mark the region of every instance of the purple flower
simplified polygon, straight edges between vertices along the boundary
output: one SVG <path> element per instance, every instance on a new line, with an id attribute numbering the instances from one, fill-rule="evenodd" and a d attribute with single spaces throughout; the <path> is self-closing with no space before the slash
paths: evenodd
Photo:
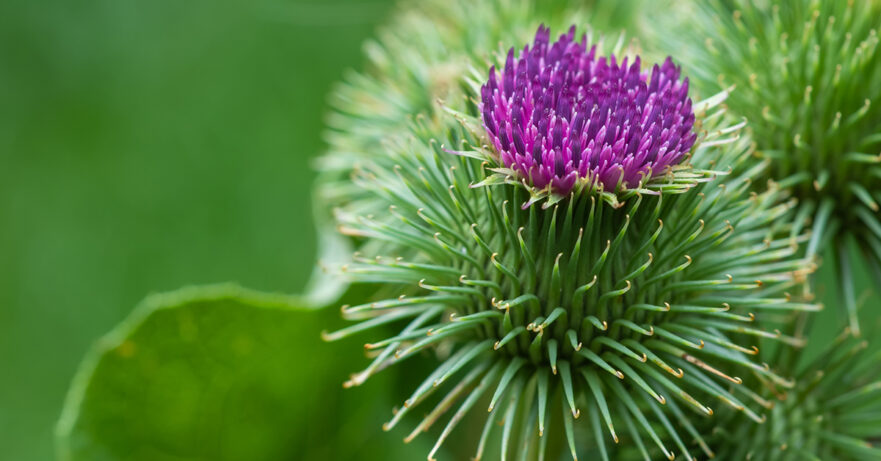
<path id="1" fill-rule="evenodd" d="M 668 56 L 662 66 L 655 65 L 650 72 L 641 72 L 639 56 L 629 65 L 626 56 L 619 65 L 614 55 L 596 57 L 596 45 L 588 50 L 585 35 L 580 42 L 574 42 L 575 26 L 551 45 L 549 28 L 540 25 L 531 49 L 528 44 L 516 60 L 511 47 L 503 70 L 490 69 L 488 82 L 482 86 L 480 107 L 484 125 L 504 167 L 510 169 L 536 189 L 548 189 L 555 194 L 568 195 L 580 180 L 612 193 L 620 187 L 637 188 L 644 180 L 664 173 L 668 167 L 677 164 L 694 144 L 696 136 L 692 131 L 695 118 L 688 92 L 688 79 L 680 80 L 680 70 Z"/>

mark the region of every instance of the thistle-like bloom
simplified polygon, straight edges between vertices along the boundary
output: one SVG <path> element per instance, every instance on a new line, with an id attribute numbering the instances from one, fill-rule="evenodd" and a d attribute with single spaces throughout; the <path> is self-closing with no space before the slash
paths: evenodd
<path id="1" fill-rule="evenodd" d="M 717 92 L 719 85 L 737 87 L 727 102 L 733 111 L 749 119 L 759 157 L 771 166 L 755 184 L 763 188 L 767 178 L 790 190 L 800 200 L 801 216 L 812 216 L 812 240 L 806 250 L 809 256 L 822 255 L 828 247 L 833 255 L 830 262 L 839 264 L 839 287 L 851 330 L 858 335 L 859 329 L 853 272 L 862 270 L 861 263 L 854 264 L 849 246 L 855 242 L 881 284 L 881 122 L 881 43 L 877 34 L 881 28 L 881 1 L 797 0 L 781 2 L 730 0 L 688 5 L 688 14 L 672 14 L 672 18 L 688 17 L 679 34 L 669 34 L 669 23 L 659 32 L 661 41 L 673 40 L 670 49 L 692 49 L 683 55 L 697 89 Z"/>
<path id="2" fill-rule="evenodd" d="M 608 460 L 607 440 L 619 441 L 619 433 L 647 453 L 659 452 L 671 460 L 677 451 L 690 458 L 685 440 L 697 440 L 708 455 L 712 453 L 695 427 L 719 405 L 728 405 L 761 422 L 761 404 L 739 376 L 753 374 L 785 388 L 792 383 L 756 360 L 755 339 L 765 337 L 790 345 L 802 344 L 801 338 L 766 330 L 756 323 L 764 314 L 818 309 L 787 294 L 798 290 L 811 267 L 796 255 L 798 243 L 806 241 L 786 218 L 795 204 L 782 201 L 778 189 L 751 195 L 749 187 L 754 170 L 739 167 L 751 156 L 750 140 L 735 136 L 742 123 L 731 126 L 719 107 L 727 93 L 694 104 L 695 124 L 703 127 L 688 157 L 669 173 L 636 189 L 610 191 L 585 189 L 582 194 L 548 196 L 544 207 L 520 205 L 534 200 L 534 191 L 500 172 L 500 153 L 488 144 L 478 108 L 470 102 L 480 94 L 480 83 L 462 78 L 463 97 L 446 101 L 447 114 L 434 121 L 418 121 L 399 137 L 389 136 L 383 157 L 356 170 L 351 184 L 378 206 L 361 213 L 348 207 L 335 215 L 342 233 L 379 245 L 362 245 L 360 253 L 342 270 L 354 281 L 378 284 L 395 295 L 343 307 L 343 316 L 360 323 L 325 336 L 334 340 L 381 326 L 399 326 L 399 333 L 367 343 L 373 362 L 346 383 L 354 387 L 405 359 L 437 360 L 437 367 L 420 382 L 385 427 L 392 428 L 427 405 L 429 409 L 407 439 L 424 432 L 452 412 L 429 458 L 437 454 L 444 440 L 478 403 L 488 401 L 489 414 L 477 444 L 477 459 L 484 455 L 490 434 L 500 426 L 502 459 L 513 449 L 532 460 L 563 444 L 574 457 L 591 452 Z M 725 175 L 727 168 L 741 173 Z"/>
<path id="3" fill-rule="evenodd" d="M 679 162 L 690 150 L 696 138 L 693 128 L 695 118 L 688 92 L 688 79 L 680 80 L 680 71 L 668 56 L 662 66 L 655 65 L 650 73 L 642 71 L 639 56 L 629 65 L 627 56 L 619 63 L 615 56 L 598 56 L 595 44 L 588 50 L 586 36 L 575 42 L 575 26 L 551 44 L 549 28 L 540 27 L 531 48 L 527 45 L 518 58 L 509 50 L 503 70 L 490 69 L 488 82 L 481 88 L 481 109 L 483 123 L 504 167 L 513 171 L 517 177 L 536 189 L 548 189 L 554 194 L 566 196 L 580 183 L 610 191 L 622 188 L 635 188 Z"/>
<path id="4" fill-rule="evenodd" d="M 433 124 L 442 118 L 443 113 L 436 101 L 462 100 L 463 94 L 462 79 L 474 62 L 483 63 L 499 43 L 521 43 L 534 34 L 538 19 L 560 31 L 573 22 L 584 23 L 591 20 L 595 32 L 618 32 L 623 28 L 644 29 L 632 26 L 647 0 L 589 1 L 481 0 L 420 0 L 398 10 L 388 25 L 382 28 L 378 38 L 365 44 L 367 65 L 363 71 L 349 73 L 335 88 L 330 98 L 331 112 L 327 120 L 330 129 L 324 134 L 330 149 L 316 162 L 321 175 L 316 183 L 316 193 L 324 203 L 370 213 L 379 205 L 360 189 L 351 187 L 352 173 L 363 165 L 382 162 L 391 168 L 383 141 L 389 134 L 407 131 L 414 118 L 425 124 Z M 485 74 L 487 68 L 480 66 L 480 73 Z"/>

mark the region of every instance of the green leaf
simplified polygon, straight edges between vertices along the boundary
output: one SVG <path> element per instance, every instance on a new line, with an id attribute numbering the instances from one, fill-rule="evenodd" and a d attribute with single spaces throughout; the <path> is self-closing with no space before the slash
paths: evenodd
<path id="1" fill-rule="evenodd" d="M 348 372 L 362 361 L 348 340 L 330 344 L 320 341 L 320 330 L 332 326 L 338 314 L 334 309 L 315 310 L 304 307 L 303 298 L 254 292 L 232 285 L 187 288 L 149 297 L 122 323 L 98 342 L 80 367 L 69 392 L 57 430 L 58 456 L 62 461 L 139 460 L 146 461 L 328 459 L 415 459 L 427 452 L 427 446 L 399 444 L 396 436 L 382 434 L 378 423 L 394 403 L 387 396 L 389 381 L 346 391 L 341 386 Z M 381 379 L 391 380 L 394 374 L 383 373 Z"/>

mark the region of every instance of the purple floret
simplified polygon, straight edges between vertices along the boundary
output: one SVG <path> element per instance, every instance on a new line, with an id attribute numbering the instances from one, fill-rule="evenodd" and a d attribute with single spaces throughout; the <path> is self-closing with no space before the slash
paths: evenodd
<path id="1" fill-rule="evenodd" d="M 619 65 L 614 55 L 596 57 L 596 45 L 588 49 L 585 35 L 580 42 L 574 42 L 575 26 L 551 45 L 549 28 L 540 26 L 531 49 L 528 44 L 516 60 L 513 47 L 509 50 L 504 68 L 500 73 L 492 66 L 487 84 L 482 86 L 480 107 L 484 125 L 504 167 L 513 170 L 535 188 L 544 189 L 549 186 L 552 192 L 567 195 L 582 177 L 609 191 L 617 190 L 619 183 L 628 188 L 638 187 L 643 179 L 664 174 L 667 168 L 680 162 L 695 142 L 696 136 L 692 131 L 695 118 L 688 92 L 688 79 L 680 80 L 680 70 L 668 56 L 662 66 L 655 65 L 650 72 L 641 72 L 639 56 L 630 65 L 626 56 Z"/>

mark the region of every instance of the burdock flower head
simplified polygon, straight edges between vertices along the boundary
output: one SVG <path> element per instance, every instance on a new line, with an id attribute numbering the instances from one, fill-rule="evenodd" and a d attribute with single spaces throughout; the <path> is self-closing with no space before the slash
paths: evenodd
<path id="1" fill-rule="evenodd" d="M 620 189 L 636 189 L 679 162 L 693 147 L 696 137 L 693 128 L 695 118 L 688 92 L 688 79 L 681 80 L 679 68 L 668 57 L 662 66 L 655 65 L 649 73 L 642 70 L 639 56 L 629 63 L 626 56 L 619 63 L 615 56 L 599 56 L 595 45 L 588 48 L 586 35 L 576 42 L 574 26 L 554 43 L 549 42 L 550 30 L 540 26 L 531 48 L 527 45 L 516 60 L 511 47 L 501 73 L 491 67 L 488 82 L 480 88 L 482 120 L 506 173 L 545 195 L 567 196 L 575 189 L 579 191 L 585 188 L 614 192 Z"/>
<path id="2" fill-rule="evenodd" d="M 847 248 L 854 244 L 860 247 L 860 255 L 872 268 L 878 284 L 881 279 L 881 238 L 881 94 L 881 41 L 877 35 L 881 26 L 881 1 L 797 0 L 778 2 L 735 0 L 722 2 L 702 2 L 685 15 L 669 15 L 675 18 L 688 16 L 680 34 L 668 34 L 669 24 L 660 38 L 678 49 L 692 49 L 689 60 L 694 71 L 696 88 L 713 91 L 720 86 L 738 86 L 727 102 L 732 110 L 748 118 L 757 144 L 757 156 L 771 166 L 753 183 L 762 188 L 769 179 L 790 190 L 800 201 L 801 212 L 796 216 L 811 216 L 812 239 L 806 249 L 809 256 L 823 255 L 828 247 L 838 268 L 841 302 L 853 333 L 860 334 L 853 274 L 863 270 L 859 261 L 852 261 L 854 252 Z"/>
<path id="3" fill-rule="evenodd" d="M 329 129 L 324 133 L 329 149 L 315 164 L 322 173 L 317 183 L 317 193 L 326 205 L 343 206 L 351 205 L 361 211 L 374 205 L 359 188 L 351 188 L 350 175 L 362 165 L 387 159 L 383 141 L 388 134 L 406 131 L 414 117 L 430 125 L 443 119 L 443 111 L 435 100 L 455 101 L 464 97 L 462 78 L 474 62 L 484 62 L 487 53 L 500 43 L 518 43 L 534 31 L 536 17 L 556 29 L 569 26 L 574 18 L 590 17 L 598 31 L 618 31 L 629 26 L 639 18 L 644 0 L 620 0 L 611 2 L 508 0 L 422 0 L 397 10 L 390 23 L 380 29 L 379 37 L 365 44 L 367 62 L 363 71 L 347 73 L 343 82 L 337 84 L 330 98 L 331 112 L 327 119 Z M 486 67 L 480 66 L 480 74 L 485 75 Z"/>
<path id="4" fill-rule="evenodd" d="M 757 320 L 776 314 L 817 309 L 793 296 L 811 268 L 796 256 L 802 236 L 786 217 L 794 206 L 773 189 L 757 194 L 748 190 L 754 170 L 738 167 L 751 156 L 751 141 L 736 135 L 743 123 L 731 122 L 720 105 L 727 92 L 693 104 L 672 61 L 643 74 L 637 61 L 625 66 L 568 32 L 552 45 L 547 28 L 541 28 L 533 45 L 484 82 L 461 76 L 464 97 L 447 100 L 438 120 L 416 120 L 405 133 L 387 138 L 383 155 L 355 170 L 351 183 L 372 206 L 366 211 L 349 207 L 335 214 L 341 232 L 366 243 L 342 271 L 354 281 L 378 284 L 395 295 L 342 306 L 343 316 L 360 323 L 326 335 L 330 341 L 382 326 L 397 326 L 399 333 L 367 343 L 372 362 L 346 383 L 359 386 L 377 373 L 409 358 L 436 361 L 437 366 L 411 393 L 384 427 L 392 428 L 430 404 L 407 441 L 447 419 L 430 458 L 437 454 L 444 440 L 477 404 L 490 410 L 482 432 L 474 441 L 480 459 L 494 431 L 499 431 L 502 459 L 514 450 L 533 460 L 565 446 L 573 457 L 590 453 L 608 459 L 608 441 L 626 437 L 648 457 L 658 452 L 672 460 L 677 451 L 690 459 L 688 441 L 696 441 L 708 456 L 713 453 L 696 427 L 723 404 L 760 423 L 763 400 L 740 376 L 786 388 L 793 384 L 757 359 L 759 339 L 799 346 L 801 338 L 768 329 Z M 483 96 L 482 108 L 472 102 Z"/>

